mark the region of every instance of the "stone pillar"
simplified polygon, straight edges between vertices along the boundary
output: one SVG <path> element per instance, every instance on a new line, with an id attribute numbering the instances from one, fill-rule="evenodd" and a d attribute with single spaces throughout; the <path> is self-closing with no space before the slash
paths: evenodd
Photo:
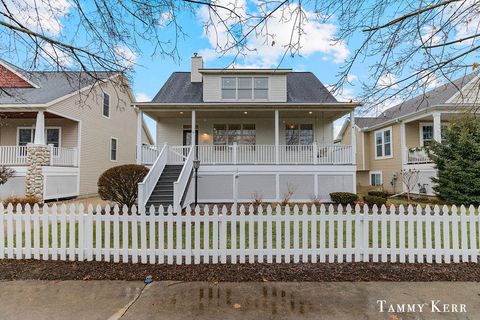
<path id="1" fill-rule="evenodd" d="M 27 147 L 27 171 L 25 181 L 25 192 L 26 196 L 31 196 L 36 197 L 41 200 L 43 200 L 43 193 L 44 189 L 43 180 L 44 180 L 42 166 L 46 166 L 50 164 L 50 147 L 45 145 L 39 145 L 29 144 Z"/>

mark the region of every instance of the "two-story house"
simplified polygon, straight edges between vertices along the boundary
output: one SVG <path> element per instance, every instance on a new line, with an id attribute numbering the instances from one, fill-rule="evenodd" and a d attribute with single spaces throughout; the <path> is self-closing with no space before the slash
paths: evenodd
<path id="1" fill-rule="evenodd" d="M 197 195 L 198 201 L 203 203 L 242 202 L 257 200 L 274 201 L 289 199 L 293 201 L 329 200 L 329 193 L 337 191 L 355 192 L 356 188 L 354 152 L 355 143 L 346 145 L 333 145 L 333 121 L 352 112 L 357 103 L 338 102 L 312 72 L 295 72 L 290 69 L 216 69 L 204 68 L 202 58 L 196 55 L 191 59 L 191 72 L 176 72 L 172 74 L 151 102 L 135 104 L 139 110 L 157 121 L 156 146 L 139 146 L 139 162 L 152 166 L 149 174 L 139 186 L 139 205 L 173 204 L 176 210 L 194 201 L 195 189 L 192 181 L 194 164 L 198 163 Z M 137 139 L 140 140 L 141 132 L 137 130 Z"/>
<path id="2" fill-rule="evenodd" d="M 48 72 L 42 71 L 28 72 L 12 64 L 0 59 L 0 166 L 12 167 L 16 174 L 4 185 L 0 186 L 0 197 L 31 195 L 45 200 L 96 194 L 98 178 L 102 172 L 111 167 L 122 164 L 135 163 L 137 120 L 136 110 L 131 105 L 134 100 L 127 83 L 121 74 L 115 74 L 104 72 L 94 72 L 90 75 L 84 72 Z M 152 143 L 144 124 L 140 122 L 143 143 Z"/>
<path id="3" fill-rule="evenodd" d="M 405 185 L 402 181 L 402 170 L 413 169 L 418 172 L 418 181 L 414 187 L 412 192 L 434 195 L 431 178 L 437 174 L 434 165 L 428 156 L 426 149 L 433 140 L 441 142 L 443 129 L 454 119 L 464 112 L 476 111 L 479 102 L 478 97 L 480 81 L 479 74 L 475 72 L 437 87 L 427 92 L 388 109 L 376 117 L 356 117 L 355 121 L 357 172 L 357 189 L 361 192 L 374 188 L 380 188 L 393 194 L 398 194 L 406 191 Z M 346 120 L 338 135 L 337 141 L 343 143 L 349 143 L 351 130 L 350 121 Z"/>

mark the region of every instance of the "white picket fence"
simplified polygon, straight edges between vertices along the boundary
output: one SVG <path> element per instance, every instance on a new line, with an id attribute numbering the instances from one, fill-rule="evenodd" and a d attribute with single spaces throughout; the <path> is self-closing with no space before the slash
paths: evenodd
<path id="1" fill-rule="evenodd" d="M 479 215 L 475 207 L 426 207 L 374 207 L 370 210 L 366 207 L 344 208 L 331 206 L 277 207 L 257 208 L 241 206 L 236 214 L 229 213 L 226 207 L 209 207 L 189 209 L 181 215 L 174 215 L 171 207 L 164 211 L 163 207 L 147 209 L 147 214 L 139 215 L 134 206 L 129 214 L 126 207 L 85 208 L 81 205 L 24 208 L 0 205 L 0 258 L 87 261 L 101 261 L 181 264 L 265 262 L 269 263 L 292 262 L 355 262 L 359 261 L 420 263 L 425 262 L 477 262 L 479 254 Z"/>

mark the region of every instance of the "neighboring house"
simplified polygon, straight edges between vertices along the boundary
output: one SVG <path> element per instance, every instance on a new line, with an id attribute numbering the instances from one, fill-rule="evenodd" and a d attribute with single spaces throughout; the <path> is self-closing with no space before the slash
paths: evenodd
<path id="1" fill-rule="evenodd" d="M 388 109 L 377 117 L 355 117 L 357 173 L 357 186 L 360 193 L 372 189 L 382 189 L 394 194 L 401 193 L 406 191 L 401 175 L 402 170 L 414 169 L 419 170 L 419 181 L 415 186 L 413 192 L 434 195 L 431 178 L 436 174 L 434 166 L 427 154 L 425 148 L 434 140 L 441 141 L 442 129 L 446 127 L 450 121 L 464 112 L 469 112 L 474 108 L 478 108 L 478 95 L 480 82 L 478 73 L 473 73 L 441 86 Z M 341 129 L 336 141 L 343 143 L 350 143 L 350 123 L 347 119 Z"/>
<path id="2" fill-rule="evenodd" d="M 139 103 L 135 106 L 157 122 L 156 146 L 144 146 L 136 153 L 143 156 L 137 161 L 153 166 L 144 182 L 139 187 L 139 204 L 173 204 L 176 210 L 194 201 L 194 182 L 190 183 L 195 158 L 199 159 L 198 202 L 277 201 L 289 198 L 293 201 L 329 200 L 329 193 L 336 191 L 356 192 L 354 152 L 352 145 L 333 145 L 333 121 L 352 112 L 358 104 L 337 101 L 312 72 L 294 72 L 290 69 L 204 69 L 202 57 L 194 56 L 191 61 L 192 67 L 191 72 L 174 72 L 150 103 Z M 137 132 L 137 140 L 141 139 L 141 132 Z M 139 113 L 138 120 L 143 116 Z"/>
<path id="3" fill-rule="evenodd" d="M 21 196 L 27 194 L 38 196 L 46 200 L 97 193 L 97 181 L 100 173 L 113 166 L 129 163 L 135 163 L 137 122 L 136 113 L 131 104 L 134 99 L 122 75 L 103 72 L 92 72 L 93 77 L 83 72 L 28 72 L 0 59 L 0 165 L 11 167 L 15 170 L 15 176 L 0 188 L 0 198 L 12 195 Z M 151 136 L 144 130 L 144 143 L 151 143 Z M 141 128 L 145 129 L 142 123 Z"/>

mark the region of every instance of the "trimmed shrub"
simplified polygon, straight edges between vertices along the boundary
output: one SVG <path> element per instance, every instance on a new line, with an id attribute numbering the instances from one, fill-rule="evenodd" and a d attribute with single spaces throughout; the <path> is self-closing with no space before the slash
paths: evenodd
<path id="1" fill-rule="evenodd" d="M 364 197 L 364 202 L 371 208 L 375 205 L 380 208 L 382 205 L 386 205 L 387 201 L 387 199 L 383 197 L 376 196 L 370 195 L 368 195 Z"/>
<path id="2" fill-rule="evenodd" d="M 126 204 L 129 208 L 134 205 L 138 195 L 138 183 L 142 182 L 144 178 L 147 174 L 149 169 L 144 166 L 133 164 L 129 164 L 127 165 L 122 165 L 110 168 L 103 173 L 100 177 L 97 184 L 98 188 L 98 192 L 101 198 L 101 199 L 114 202 L 122 205 Z"/>
<path id="3" fill-rule="evenodd" d="M 370 196 L 379 197 L 387 199 L 388 198 L 388 194 L 386 192 L 382 191 L 369 191 L 368 194 Z"/>
<path id="4" fill-rule="evenodd" d="M 33 196 L 23 196 L 25 197 L 19 196 L 12 196 L 8 197 L 3 200 L 3 204 L 6 208 L 6 206 L 11 203 L 14 207 L 15 208 L 19 203 L 23 208 L 27 203 L 31 206 L 41 203 L 41 199 L 38 198 Z"/>
<path id="5" fill-rule="evenodd" d="M 345 205 L 349 204 L 354 205 L 358 198 L 357 194 L 346 192 L 334 192 L 329 194 L 332 201 L 333 202 L 339 204 Z"/>

